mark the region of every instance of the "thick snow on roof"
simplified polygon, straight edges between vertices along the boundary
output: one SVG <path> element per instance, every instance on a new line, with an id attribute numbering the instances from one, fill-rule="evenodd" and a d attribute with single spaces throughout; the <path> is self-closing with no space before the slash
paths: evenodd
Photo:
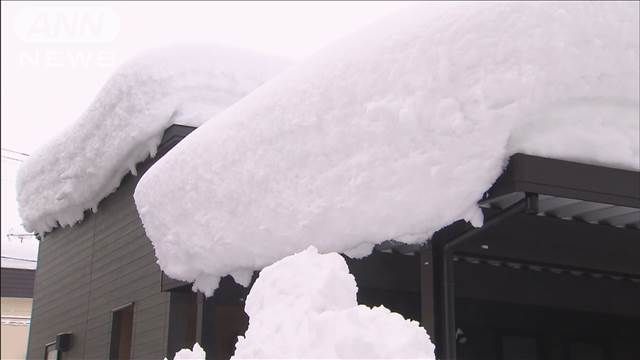
<path id="1" fill-rule="evenodd" d="M 282 60 L 238 49 L 212 46 L 176 46 L 150 51 L 125 64 L 110 78 L 89 107 L 75 123 L 31 156 L 20 169 L 17 180 L 17 196 L 20 214 L 27 231 L 46 232 L 59 225 L 71 225 L 83 218 L 83 212 L 88 209 L 96 210 L 99 201 L 116 189 L 124 175 L 130 171 L 135 174 L 135 164 L 154 154 L 164 130 L 172 124 L 198 125 L 252 91 L 284 67 Z"/>
<path id="2" fill-rule="evenodd" d="M 245 309 L 251 320 L 244 337 L 239 337 L 233 359 L 435 359 L 433 346 L 426 331 L 417 322 L 404 319 L 400 314 L 394 313 L 383 307 L 370 308 L 356 303 L 357 285 L 343 258 L 335 253 L 320 255 L 315 248 L 311 247 L 304 251 L 285 258 L 262 270 L 246 301 Z"/>
<path id="3" fill-rule="evenodd" d="M 338 251 L 355 256 L 366 256 L 375 244 L 391 238 L 410 243 L 423 242 L 439 229 L 461 218 L 480 226 L 483 216 L 476 203 L 501 173 L 512 152 L 518 152 L 639 170 L 639 7 L 637 2 L 517 2 L 473 3 L 465 2 L 452 4 L 420 4 L 385 19 L 340 42 L 258 89 L 192 133 L 144 175 L 135 192 L 136 204 L 163 271 L 177 279 L 195 281 L 195 287 L 211 294 L 221 276 L 230 273 L 244 283 L 251 272 L 314 244 L 322 252 Z"/>

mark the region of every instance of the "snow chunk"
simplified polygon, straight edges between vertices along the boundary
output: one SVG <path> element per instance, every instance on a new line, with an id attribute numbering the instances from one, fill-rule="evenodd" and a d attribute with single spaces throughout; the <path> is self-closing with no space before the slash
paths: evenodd
<path id="1" fill-rule="evenodd" d="M 240 270 L 259 269 L 314 244 L 321 252 L 344 252 L 363 257 L 377 243 L 391 239 L 412 243 L 426 241 L 434 232 L 461 218 L 478 227 L 483 223 L 477 203 L 501 173 L 510 156 L 516 151 L 556 158 L 604 164 L 621 168 L 640 169 L 639 70 L 639 4 L 635 2 L 467 2 L 419 4 L 369 27 L 331 47 L 255 91 L 192 133 L 143 176 L 134 196 L 148 236 L 152 240 L 160 266 L 172 278 L 196 282 L 196 287 L 210 292 L 216 285 L 206 281 Z"/>
<path id="2" fill-rule="evenodd" d="M 195 359 L 202 360 L 206 359 L 206 353 L 198 343 L 195 343 L 192 350 L 186 349 L 181 350 L 175 354 L 174 360 L 180 360 Z M 164 359 L 167 360 L 167 358 Z"/>
<path id="3" fill-rule="evenodd" d="M 88 209 L 96 211 L 99 201 L 115 190 L 124 176 L 130 171 L 136 175 L 135 164 L 154 155 L 164 130 L 172 124 L 198 125 L 252 91 L 283 68 L 283 61 L 247 51 L 230 48 L 210 46 L 178 46 L 151 51 L 125 64 L 110 78 L 90 106 L 75 123 L 30 157 L 19 170 L 17 181 L 17 196 L 20 214 L 27 231 L 46 232 L 59 225 L 72 225 L 83 218 L 83 212 Z"/>
<path id="4" fill-rule="evenodd" d="M 240 336 L 233 359 L 277 358 L 314 359 L 375 359 L 434 359 L 434 349 L 426 332 L 417 322 L 404 319 L 400 314 L 394 313 L 383 307 L 370 308 L 356 303 L 357 286 L 343 258 L 335 253 L 320 255 L 315 248 L 311 247 L 306 250 L 285 258 L 262 270 L 247 299 L 245 309 L 250 318 L 250 324 L 244 338 Z"/>
<path id="5" fill-rule="evenodd" d="M 253 273 L 253 271 L 249 270 L 237 270 L 237 271 L 230 273 L 235 282 L 245 287 L 249 287 L 250 284 L 252 279 Z"/>

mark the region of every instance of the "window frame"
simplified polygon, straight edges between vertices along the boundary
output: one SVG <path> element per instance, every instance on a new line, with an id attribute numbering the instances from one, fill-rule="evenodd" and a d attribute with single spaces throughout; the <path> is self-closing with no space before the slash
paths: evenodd
<path id="1" fill-rule="evenodd" d="M 44 355 L 43 359 L 48 360 L 61 360 L 60 352 L 57 348 L 57 342 L 55 341 L 51 341 L 53 342 L 46 343 L 44 349 Z M 56 359 L 51 359 L 49 356 L 49 352 L 54 349 L 56 353 L 55 358 Z M 50 351 L 50 348 L 54 348 L 52 349 Z"/>
<path id="2" fill-rule="evenodd" d="M 133 301 L 111 309 L 111 325 L 110 334 L 109 355 L 109 359 L 121 359 L 120 355 L 121 349 L 120 350 L 122 336 L 121 331 L 122 328 L 120 316 L 126 311 L 130 311 L 130 316 L 129 341 L 128 345 L 129 349 L 128 355 L 128 359 L 132 359 L 133 345 L 133 331 L 135 319 L 135 305 Z"/>

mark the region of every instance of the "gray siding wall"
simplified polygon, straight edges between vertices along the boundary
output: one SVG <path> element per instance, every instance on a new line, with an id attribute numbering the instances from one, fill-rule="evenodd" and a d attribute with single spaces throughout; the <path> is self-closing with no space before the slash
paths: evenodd
<path id="1" fill-rule="evenodd" d="M 112 309 L 134 301 L 134 322 L 132 345 L 132 356 L 136 359 L 162 359 L 165 355 L 170 294 L 161 292 L 161 272 L 157 264 L 152 244 L 146 236 L 132 196 L 140 176 L 127 175 L 118 190 L 101 202 L 97 213 L 87 215 L 82 222 L 72 227 L 59 228 L 46 235 L 40 244 L 38 268 L 36 274 L 33 310 L 27 359 L 42 359 L 45 344 L 54 341 L 57 333 L 71 332 L 73 337 L 71 350 L 63 355 L 63 359 L 107 359 L 109 354 Z M 152 161 L 146 161 L 140 170 L 146 169 Z"/>
<path id="2" fill-rule="evenodd" d="M 27 269 L 1 268 L 0 271 L 0 291 L 2 297 L 8 297 L 31 298 L 33 297 L 33 291 L 35 274 L 35 270 Z"/>

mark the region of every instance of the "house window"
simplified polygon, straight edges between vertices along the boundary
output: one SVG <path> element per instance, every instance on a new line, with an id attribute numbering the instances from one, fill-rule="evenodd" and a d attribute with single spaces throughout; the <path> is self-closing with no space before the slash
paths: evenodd
<path id="1" fill-rule="evenodd" d="M 131 351 L 133 327 L 133 302 L 113 310 L 111 336 L 110 359 L 128 360 L 131 359 Z"/>
<path id="2" fill-rule="evenodd" d="M 535 360 L 539 359 L 538 348 L 538 342 L 536 337 L 530 336 L 502 335 L 501 340 L 501 344 L 502 360 Z"/>
<path id="3" fill-rule="evenodd" d="M 58 353 L 56 342 L 52 342 L 45 345 L 45 354 L 44 359 L 47 360 L 60 360 L 59 351 Z"/>

